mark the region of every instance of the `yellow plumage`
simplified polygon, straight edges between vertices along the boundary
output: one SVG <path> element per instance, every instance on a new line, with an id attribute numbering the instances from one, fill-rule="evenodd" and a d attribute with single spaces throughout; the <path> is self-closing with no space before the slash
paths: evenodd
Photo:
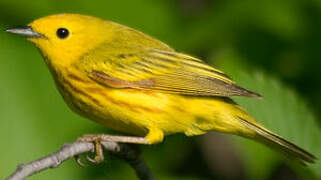
<path id="1" fill-rule="evenodd" d="M 242 136 L 253 139 L 272 146 L 297 158 L 309 162 L 315 161 L 313 155 L 277 136 L 264 128 L 228 97 L 233 96 L 239 96 L 260 97 L 261 96 L 238 86 L 224 73 L 206 64 L 201 60 L 185 54 L 177 52 L 165 44 L 136 30 L 111 22 L 88 16 L 72 14 L 60 14 L 39 19 L 29 24 L 32 35 L 28 35 L 29 39 L 40 49 L 53 76 L 56 84 L 66 103 L 76 112 L 107 127 L 133 135 L 140 136 L 146 136 L 147 142 L 151 144 L 163 141 L 164 136 L 175 133 L 183 133 L 189 136 L 202 134 L 213 130 Z"/>

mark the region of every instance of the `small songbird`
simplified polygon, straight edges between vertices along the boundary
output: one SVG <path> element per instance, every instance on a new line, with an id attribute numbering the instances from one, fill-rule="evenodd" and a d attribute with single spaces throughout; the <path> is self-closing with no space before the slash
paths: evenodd
<path id="1" fill-rule="evenodd" d="M 49 16 L 36 20 L 25 27 L 8 29 L 7 32 L 21 35 L 27 37 L 29 41 L 33 42 L 40 51 L 54 79 L 56 85 L 64 100 L 74 112 L 114 130 L 123 132 L 134 136 L 119 136 L 100 134 L 86 135 L 78 140 L 95 142 L 98 147 L 100 141 L 113 141 L 125 143 L 152 144 L 163 142 L 164 136 L 176 133 L 183 133 L 188 136 L 200 135 L 212 131 L 217 131 L 246 137 L 265 144 L 287 154 L 294 159 L 311 163 L 315 162 L 315 157 L 311 154 L 268 130 L 261 125 L 243 109 L 228 97 L 235 96 L 242 96 L 260 98 L 260 95 L 240 87 L 223 72 L 208 65 L 204 61 L 186 54 L 177 52 L 162 42 L 134 29 L 112 22 L 89 16 L 76 14 L 60 14 Z M 98 162 L 102 160 L 101 152 L 94 158 Z"/>

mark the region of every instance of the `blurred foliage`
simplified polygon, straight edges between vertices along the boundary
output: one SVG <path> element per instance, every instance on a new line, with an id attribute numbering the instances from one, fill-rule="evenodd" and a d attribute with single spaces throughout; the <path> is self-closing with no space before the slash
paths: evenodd
<path id="1" fill-rule="evenodd" d="M 9 35 L 2 31 L 7 28 L 26 24 L 34 19 L 51 14 L 66 12 L 87 14 L 115 21 L 143 31 L 167 43 L 178 50 L 201 57 L 211 63 L 217 64 L 235 79 L 243 86 L 261 92 L 266 98 L 261 101 L 253 99 L 235 98 L 252 114 L 269 128 L 320 156 L 320 131 L 315 123 L 316 118 L 320 123 L 321 107 L 321 60 L 321 1 L 313 0 L 268 0 L 255 1 L 251 0 L 236 1 L 208 0 L 161 0 L 79 1 L 45 0 L 23 1 L 0 0 L 0 112 L 1 116 L 0 129 L 0 180 L 9 175 L 19 163 L 30 161 L 57 150 L 65 142 L 72 141 L 84 133 L 108 132 L 105 128 L 76 115 L 69 110 L 58 93 L 40 55 L 31 44 L 22 38 Z M 143 147 L 143 155 L 158 179 L 172 180 L 183 179 L 213 179 L 222 177 L 222 173 L 209 166 L 211 160 L 204 155 L 204 150 L 199 141 L 200 137 L 188 138 L 182 135 L 175 135 L 167 138 L 164 144 Z M 234 137 L 231 143 L 236 142 L 236 146 L 231 146 L 233 151 L 240 151 L 241 163 L 245 175 L 237 179 L 252 178 L 279 179 L 283 177 L 295 177 L 312 178 L 320 167 L 320 163 L 307 168 L 289 162 L 282 156 L 260 145 Z M 89 167 L 85 169 L 78 166 L 72 161 L 65 162 L 60 168 L 44 172 L 29 179 L 135 179 L 134 172 L 125 164 L 116 158 L 110 157 L 103 164 Z M 285 86 L 290 86 L 298 92 L 291 91 Z M 263 70 L 265 75 L 253 73 Z M 311 110 L 318 116 L 313 117 Z M 297 94 L 305 99 L 297 98 Z M 230 140 L 224 136 L 225 142 Z"/>
<path id="2" fill-rule="evenodd" d="M 308 150 L 317 157 L 321 157 L 321 148 L 320 143 L 321 131 L 320 127 L 317 123 L 315 116 L 311 112 L 311 110 L 301 98 L 298 98 L 296 93 L 292 90 L 286 87 L 273 77 L 269 77 L 265 74 L 261 72 L 250 73 L 246 73 L 242 70 L 247 69 L 245 63 L 240 63 L 243 61 L 236 58 L 232 53 L 227 51 L 225 54 L 221 54 L 219 66 L 231 74 L 239 84 L 242 84 L 251 89 L 264 95 L 263 100 L 257 101 L 247 98 L 233 98 L 261 123 L 266 127 L 279 135 L 303 148 Z M 240 144 L 246 160 L 246 166 L 249 171 L 248 174 L 252 176 L 252 180 L 261 175 L 269 176 L 272 170 L 271 168 L 283 161 L 287 159 L 280 157 L 280 153 L 271 150 L 262 145 L 252 141 L 239 138 L 236 139 L 241 142 Z M 313 171 L 315 178 L 321 176 L 321 161 L 316 161 L 318 162 L 305 168 L 299 168 L 290 161 L 286 161 L 304 177 L 307 179 L 308 171 Z M 234 59 L 234 61 L 228 60 L 226 59 Z M 234 69 L 238 66 L 238 70 Z"/>

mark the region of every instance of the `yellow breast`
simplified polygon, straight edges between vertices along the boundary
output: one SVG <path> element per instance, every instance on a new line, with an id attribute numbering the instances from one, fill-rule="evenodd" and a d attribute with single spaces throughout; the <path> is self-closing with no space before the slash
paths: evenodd
<path id="1" fill-rule="evenodd" d="M 183 132 L 189 122 L 184 123 L 175 120 L 175 116 L 183 113 L 187 120 L 188 118 L 186 112 L 182 107 L 178 106 L 177 97 L 176 98 L 176 103 L 173 102 L 174 95 L 165 94 L 157 92 L 128 89 L 115 89 L 106 87 L 99 84 L 75 70 L 76 69 L 61 70 L 58 75 L 54 75 L 56 84 L 65 101 L 72 110 L 81 115 L 97 122 L 109 128 L 131 134 L 138 135 L 145 135 L 150 127 L 157 127 L 164 130 L 166 134 L 178 132 Z"/>

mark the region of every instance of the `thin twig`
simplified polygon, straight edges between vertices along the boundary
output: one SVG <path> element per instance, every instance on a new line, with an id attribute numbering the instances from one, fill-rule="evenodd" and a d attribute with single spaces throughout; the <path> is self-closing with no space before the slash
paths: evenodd
<path id="1" fill-rule="evenodd" d="M 19 165 L 16 171 L 5 180 L 23 180 L 28 177 L 32 175 L 40 172 L 47 169 L 51 168 L 55 168 L 59 166 L 62 162 L 74 157 L 76 157 L 81 154 L 93 152 L 95 147 L 93 143 L 83 142 L 75 142 L 70 144 L 66 144 L 58 151 L 52 154 L 47 156 L 31 162 L 27 164 L 23 164 Z M 135 170 L 137 177 L 141 180 L 152 180 L 154 179 L 151 172 L 145 162 L 140 156 L 139 150 L 133 145 L 121 144 L 114 142 L 101 142 L 104 149 L 120 158 L 124 160 Z"/>

